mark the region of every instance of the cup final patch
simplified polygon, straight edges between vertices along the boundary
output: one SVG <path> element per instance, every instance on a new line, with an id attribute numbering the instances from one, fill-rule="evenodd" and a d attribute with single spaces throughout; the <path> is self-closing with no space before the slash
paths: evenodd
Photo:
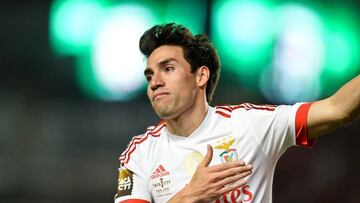
<path id="1" fill-rule="evenodd" d="M 118 189 L 117 193 L 115 197 L 131 195 L 132 194 L 133 186 L 133 172 L 125 168 L 120 168 L 119 171 L 118 185 Z"/>

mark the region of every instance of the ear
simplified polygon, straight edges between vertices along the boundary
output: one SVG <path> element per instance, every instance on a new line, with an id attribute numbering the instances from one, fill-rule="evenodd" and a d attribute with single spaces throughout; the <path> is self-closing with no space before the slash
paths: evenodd
<path id="1" fill-rule="evenodd" d="M 196 74 L 196 80 L 199 87 L 206 87 L 206 85 L 209 79 L 210 75 L 210 71 L 208 67 L 206 66 L 201 66 L 201 67 L 197 69 Z"/>

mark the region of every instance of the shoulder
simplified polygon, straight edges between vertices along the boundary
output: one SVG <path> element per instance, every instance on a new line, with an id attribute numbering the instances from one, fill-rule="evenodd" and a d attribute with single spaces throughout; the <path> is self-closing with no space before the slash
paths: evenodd
<path id="1" fill-rule="evenodd" d="M 147 131 L 143 134 L 135 136 L 132 139 L 129 143 L 127 147 L 122 153 L 119 158 L 120 164 L 121 165 L 127 164 L 132 156 L 134 156 L 134 154 L 138 154 L 141 150 L 147 151 L 146 149 L 150 148 L 153 143 L 157 140 L 158 140 L 161 135 L 162 130 L 166 125 L 167 124 L 163 121 L 159 122 L 156 126 L 151 126 L 147 128 Z"/>
<path id="2" fill-rule="evenodd" d="M 243 104 L 233 105 L 226 104 L 222 105 L 219 105 L 215 106 L 215 113 L 216 113 L 226 118 L 230 118 L 239 114 L 242 115 L 244 115 L 249 112 L 260 113 L 264 113 L 271 112 L 275 111 L 278 106 L 276 105 L 267 105 L 269 104 L 262 105 L 258 105 L 250 103 L 241 103 Z"/>

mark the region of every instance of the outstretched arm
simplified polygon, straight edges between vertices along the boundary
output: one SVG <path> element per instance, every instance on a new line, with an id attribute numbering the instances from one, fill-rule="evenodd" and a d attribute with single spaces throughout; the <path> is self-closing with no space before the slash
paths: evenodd
<path id="1" fill-rule="evenodd" d="M 330 97 L 326 99 L 314 102 L 309 109 L 307 121 L 309 138 L 313 139 L 319 136 L 332 131 L 360 117 L 360 75 L 359 75 L 353 79 L 340 88 L 335 94 Z"/>
<path id="2" fill-rule="evenodd" d="M 167 203 L 173 203 L 184 202 L 188 203 L 203 202 L 210 202 L 215 200 L 220 196 L 225 193 L 233 190 L 240 187 L 244 186 L 246 183 L 245 177 L 251 174 L 252 166 L 250 165 L 246 165 L 241 161 L 234 161 L 221 164 L 213 166 L 209 166 L 212 159 L 213 153 L 212 147 L 208 145 L 208 150 L 206 155 L 203 160 L 199 165 L 196 170 L 189 184 L 187 185 L 181 190 L 172 198 Z"/>

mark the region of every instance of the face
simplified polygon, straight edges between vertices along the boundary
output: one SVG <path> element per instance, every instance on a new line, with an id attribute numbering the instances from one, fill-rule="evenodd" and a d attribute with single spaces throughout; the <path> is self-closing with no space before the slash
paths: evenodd
<path id="1" fill-rule="evenodd" d="M 191 66 L 185 59 L 183 55 L 183 49 L 179 46 L 163 45 L 154 50 L 148 58 L 146 69 L 144 73 L 148 83 L 147 93 L 153 107 L 158 116 L 164 119 L 170 119 L 175 118 L 191 108 L 195 108 L 195 101 L 197 97 L 198 89 L 199 88 L 196 81 L 196 74 L 191 72 Z"/>

